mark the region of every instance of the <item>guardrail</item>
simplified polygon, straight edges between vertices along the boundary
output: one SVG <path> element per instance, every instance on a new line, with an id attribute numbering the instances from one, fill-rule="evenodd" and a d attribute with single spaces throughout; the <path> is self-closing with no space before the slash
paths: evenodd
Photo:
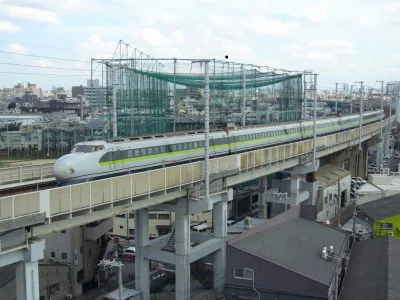
<path id="1" fill-rule="evenodd" d="M 166 194 L 175 191 L 185 190 L 204 180 L 203 171 L 203 161 L 176 166 L 90 182 L 11 196 L 0 198 L 0 222 L 45 212 L 47 221 L 51 222 L 112 208 L 124 204 L 131 204 L 137 201 L 148 199 L 149 204 L 152 197 Z M 286 144 L 213 159 L 210 160 L 210 173 L 221 173 L 231 170 L 236 174 L 246 172 L 252 169 L 279 163 L 290 159 L 294 159 L 311 152 L 312 148 L 312 139 Z M 358 137 L 358 129 L 350 130 L 317 138 L 317 143 L 326 147 L 334 147 L 339 144 L 349 142 L 355 144 Z M 381 127 L 378 122 L 363 127 L 363 135 L 378 134 Z M 389 120 L 384 120 L 386 125 Z"/>
<path id="2" fill-rule="evenodd" d="M 41 180 L 53 177 L 53 167 L 54 163 L 45 163 L 47 164 L 33 165 L 27 165 L 15 167 L 5 168 L 0 168 L 0 185 L 10 184 L 29 181 L 37 180 Z"/>

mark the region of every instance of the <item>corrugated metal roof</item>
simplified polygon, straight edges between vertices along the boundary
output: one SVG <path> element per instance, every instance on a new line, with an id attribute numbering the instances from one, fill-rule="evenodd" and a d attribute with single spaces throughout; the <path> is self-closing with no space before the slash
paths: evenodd
<path id="1" fill-rule="evenodd" d="M 333 185 L 338 183 L 337 182 L 338 178 L 342 179 L 343 178 L 352 174 L 348 171 L 344 169 L 331 165 L 327 165 L 320 168 L 316 171 L 316 178 L 318 181 L 321 187 L 325 188 Z"/>
<path id="2" fill-rule="evenodd" d="M 348 268 L 344 280 L 343 286 L 339 300 L 351 300 L 355 299 L 372 300 L 391 300 L 400 299 L 400 286 L 399 282 L 400 274 L 400 261 L 397 254 L 400 253 L 400 240 L 393 237 L 386 236 L 381 238 L 361 241 L 356 243 L 352 251 Z"/>
<path id="3" fill-rule="evenodd" d="M 400 214 L 400 195 L 398 194 L 392 196 L 380 199 L 363 204 L 356 208 L 360 210 L 376 221 L 382 219 Z"/>
<path id="4" fill-rule="evenodd" d="M 335 255 L 337 255 L 344 245 L 347 234 L 341 231 L 323 224 L 301 218 L 294 218 L 272 227 L 262 230 L 263 225 L 259 225 L 253 235 L 247 234 L 243 239 L 232 240 L 231 244 L 238 248 L 253 254 L 265 260 L 276 264 L 321 283 L 329 285 L 332 279 L 336 261 L 326 261 L 320 257 L 323 247 L 334 246 Z"/>

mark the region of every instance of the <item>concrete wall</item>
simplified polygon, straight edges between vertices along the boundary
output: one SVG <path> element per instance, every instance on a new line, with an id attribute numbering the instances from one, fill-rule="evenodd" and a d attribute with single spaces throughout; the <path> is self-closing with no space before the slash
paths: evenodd
<path id="1" fill-rule="evenodd" d="M 337 201 L 336 197 L 338 196 L 338 187 L 337 183 L 334 184 L 323 189 L 322 190 L 323 204 L 322 209 L 317 215 L 317 221 L 325 222 L 327 220 L 331 220 L 336 216 L 338 209 Z M 340 180 L 341 192 L 346 191 L 346 201 L 345 206 L 347 206 L 350 196 L 351 176 L 349 175 Z"/>
<path id="2" fill-rule="evenodd" d="M 46 247 L 44 251 L 44 259 L 52 258 L 52 252 L 54 252 L 54 259 L 59 262 L 71 264 L 72 272 L 72 278 L 71 282 L 73 286 L 73 292 L 76 297 L 82 294 L 82 283 L 90 279 L 93 274 L 94 269 L 100 256 L 102 249 L 100 239 L 93 241 L 84 240 L 84 227 L 75 227 L 73 228 L 51 234 L 45 236 L 46 242 Z M 78 272 L 83 270 L 83 276 L 81 283 L 77 283 L 78 277 Z M 63 258 L 63 253 L 66 257 Z"/>

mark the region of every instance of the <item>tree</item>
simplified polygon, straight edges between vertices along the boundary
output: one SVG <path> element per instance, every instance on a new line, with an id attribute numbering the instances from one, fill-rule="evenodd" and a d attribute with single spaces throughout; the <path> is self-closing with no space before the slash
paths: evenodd
<path id="1" fill-rule="evenodd" d="M 10 104 L 9 102 L 8 109 L 9 110 L 11 110 L 16 108 L 16 103 L 15 102 L 11 102 Z"/>

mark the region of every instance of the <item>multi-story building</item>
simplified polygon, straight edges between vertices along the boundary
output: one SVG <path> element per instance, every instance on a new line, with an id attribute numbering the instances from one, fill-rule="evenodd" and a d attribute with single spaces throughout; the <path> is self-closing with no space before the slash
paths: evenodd
<path id="1" fill-rule="evenodd" d="M 107 88 L 100 86 L 99 81 L 98 79 L 90 80 L 91 79 L 87 80 L 87 85 L 84 89 L 84 96 L 89 102 L 89 104 L 91 108 L 103 108 L 106 104 Z"/>
<path id="2" fill-rule="evenodd" d="M 75 98 L 79 96 L 83 96 L 84 94 L 84 88 L 81 84 L 80 86 L 73 86 L 72 89 L 72 97 Z"/>
<path id="3" fill-rule="evenodd" d="M 23 83 L 19 83 L 12 88 L 8 88 L 0 89 L 0 93 L 5 99 L 8 98 L 13 98 L 18 97 L 22 98 L 25 94 L 27 92 L 30 94 L 34 94 L 40 97 L 42 96 L 42 90 L 41 88 L 36 86 L 36 84 L 32 84 L 28 82 L 27 86 L 25 87 Z"/>
<path id="4" fill-rule="evenodd" d="M 85 291 L 87 286 L 93 286 L 92 282 L 96 280 L 97 263 L 102 257 L 107 243 L 106 238 L 106 233 L 112 229 L 113 223 L 112 217 L 102 221 L 90 223 L 85 225 L 72 228 L 49 234 L 45 236 L 46 242 L 46 247 L 44 251 L 44 259 L 49 259 L 58 262 L 67 264 L 71 266 L 71 278 L 72 292 L 75 297 L 82 295 Z"/>

